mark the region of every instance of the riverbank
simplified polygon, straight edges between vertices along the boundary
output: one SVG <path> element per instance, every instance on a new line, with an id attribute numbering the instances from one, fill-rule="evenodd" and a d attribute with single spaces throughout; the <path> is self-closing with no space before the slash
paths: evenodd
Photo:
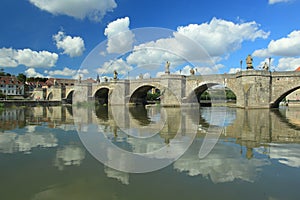
<path id="1" fill-rule="evenodd" d="M 27 106 L 31 107 L 40 106 L 57 106 L 62 104 L 62 102 L 60 101 L 53 101 L 41 100 L 37 101 L 31 100 L 0 100 L 0 104 L 4 107 L 21 106 Z"/>

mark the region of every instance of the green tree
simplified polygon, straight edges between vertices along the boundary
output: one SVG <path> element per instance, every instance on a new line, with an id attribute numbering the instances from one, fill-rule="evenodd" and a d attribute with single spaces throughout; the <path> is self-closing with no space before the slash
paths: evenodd
<path id="1" fill-rule="evenodd" d="M 232 100 L 236 100 L 236 95 L 230 90 L 226 90 L 226 98 Z"/>
<path id="2" fill-rule="evenodd" d="M 23 83 L 25 83 L 27 77 L 25 77 L 27 76 L 22 73 L 19 73 L 17 77 L 17 79 Z"/>
<path id="3" fill-rule="evenodd" d="M 236 95 L 230 90 L 226 89 L 225 91 L 226 95 L 226 99 L 231 100 L 236 100 Z M 201 94 L 200 99 L 203 100 L 210 100 L 211 98 L 209 93 L 207 90 Z M 222 91 L 219 95 L 220 95 L 220 99 L 222 99 L 224 95 L 224 92 L 222 95 Z M 213 96 L 216 98 L 218 98 L 218 96 Z M 213 94 L 216 95 L 218 94 Z"/>
<path id="4" fill-rule="evenodd" d="M 0 71 L 0 76 L 5 76 L 5 73 L 3 68 L 1 68 Z"/>
<path id="5" fill-rule="evenodd" d="M 49 79 L 48 78 L 36 77 L 30 77 L 26 79 L 27 81 L 32 82 L 37 82 L 37 81 L 41 82 L 45 82 Z"/>
<path id="6" fill-rule="evenodd" d="M 11 74 L 9 73 L 4 72 L 4 69 L 2 67 L 0 70 L 0 76 L 11 76 Z"/>
<path id="7" fill-rule="evenodd" d="M 2 93 L 2 90 L 0 90 L 0 98 L 5 98 L 5 94 Z"/>

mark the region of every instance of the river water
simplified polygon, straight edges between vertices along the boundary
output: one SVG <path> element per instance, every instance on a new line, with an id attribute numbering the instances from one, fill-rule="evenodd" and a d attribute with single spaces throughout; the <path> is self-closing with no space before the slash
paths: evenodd
<path id="1" fill-rule="evenodd" d="M 300 108 L 284 107 L 272 110 L 265 109 L 249 110 L 225 107 L 214 107 L 197 109 L 167 108 L 151 107 L 147 108 L 105 107 L 64 107 L 9 108 L 0 110 L 0 200 L 14 200 L 85 199 L 110 199 L 114 200 L 167 199 L 266 199 L 270 200 L 285 199 L 300 199 Z M 141 160 L 126 156 L 127 152 L 138 155 L 151 155 L 150 159 Z"/>

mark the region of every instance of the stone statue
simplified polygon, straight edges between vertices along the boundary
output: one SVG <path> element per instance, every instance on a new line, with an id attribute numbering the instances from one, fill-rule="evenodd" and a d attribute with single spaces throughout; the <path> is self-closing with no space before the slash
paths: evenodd
<path id="1" fill-rule="evenodd" d="M 143 75 L 142 73 L 139 75 L 139 79 L 143 79 Z"/>
<path id="2" fill-rule="evenodd" d="M 114 70 L 114 80 L 117 80 L 118 78 L 118 74 L 116 70 Z"/>
<path id="3" fill-rule="evenodd" d="M 100 83 L 100 81 L 99 74 L 97 74 L 96 82 L 99 83 Z"/>
<path id="4" fill-rule="evenodd" d="M 252 66 L 253 60 L 253 59 L 250 54 L 249 54 L 246 59 L 247 69 L 253 69 L 253 64 Z"/>
<path id="5" fill-rule="evenodd" d="M 263 71 L 264 70 L 268 71 L 269 70 L 269 66 L 268 66 L 267 62 L 265 62 L 263 67 Z"/>
<path id="6" fill-rule="evenodd" d="M 170 74 L 169 67 L 170 67 L 170 63 L 171 62 L 167 61 L 165 67 L 165 72 L 166 74 Z"/>
<path id="7" fill-rule="evenodd" d="M 191 75 L 195 75 L 195 70 L 194 69 L 190 69 L 190 73 Z"/>

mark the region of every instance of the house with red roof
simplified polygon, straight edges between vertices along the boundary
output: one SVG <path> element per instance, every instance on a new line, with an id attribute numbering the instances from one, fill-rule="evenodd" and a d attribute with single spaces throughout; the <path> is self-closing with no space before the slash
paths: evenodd
<path id="1" fill-rule="evenodd" d="M 24 83 L 23 83 L 20 81 L 14 76 L 0 76 L 0 88 L 1 92 L 7 96 L 23 96 L 24 94 Z"/>

